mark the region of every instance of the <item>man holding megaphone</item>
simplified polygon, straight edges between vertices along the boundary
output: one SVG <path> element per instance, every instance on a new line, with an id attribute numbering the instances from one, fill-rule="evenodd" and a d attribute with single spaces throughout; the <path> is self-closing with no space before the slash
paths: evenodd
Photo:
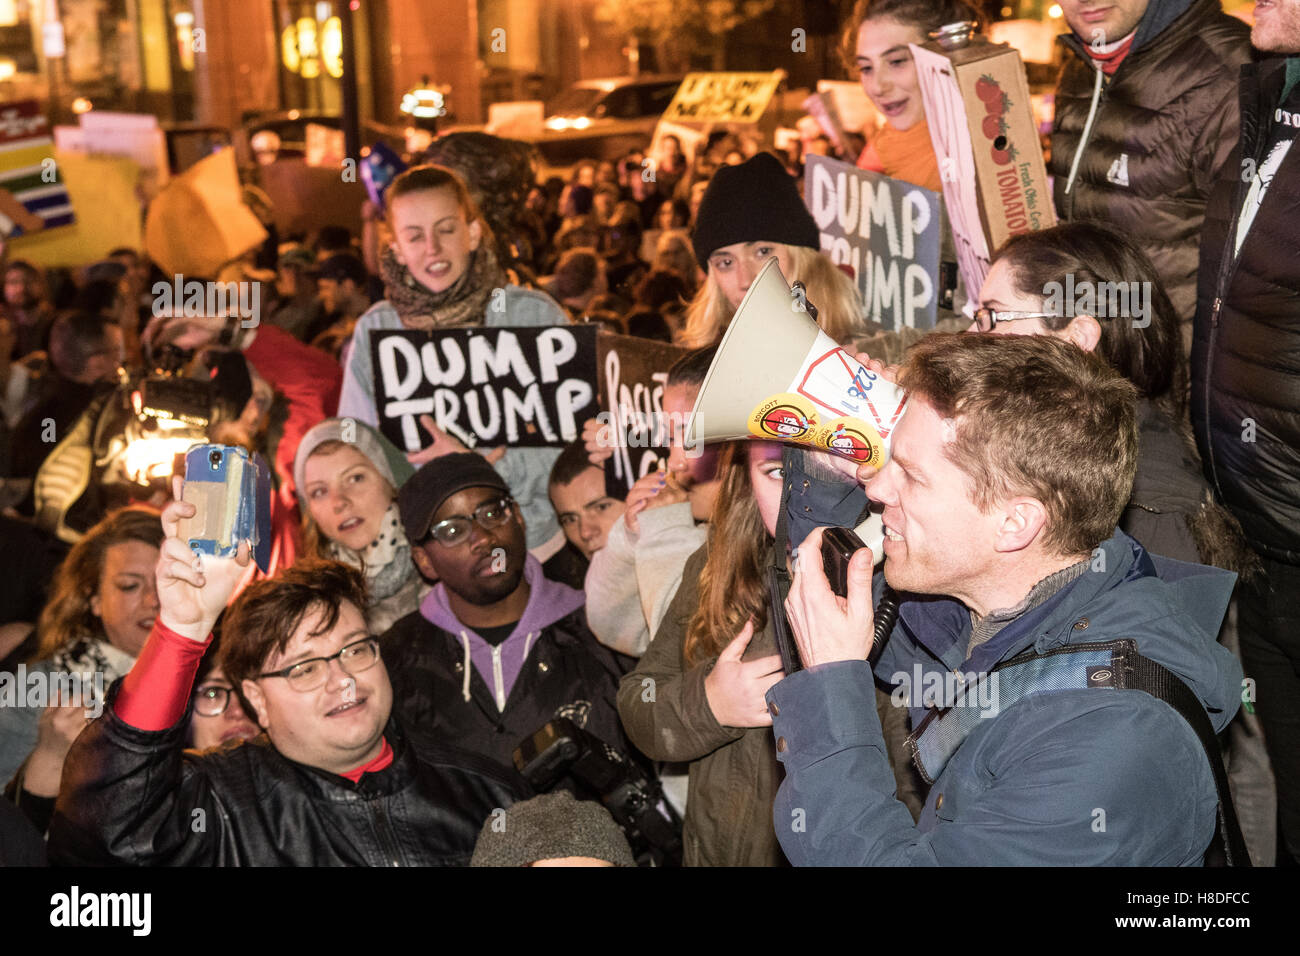
<path id="1" fill-rule="evenodd" d="M 884 506 L 883 574 L 872 574 L 873 555 L 863 548 L 848 564 L 847 597 L 834 595 L 822 568 L 822 530 L 815 531 L 798 547 L 786 610 L 804 668 L 781 681 L 767 693 L 779 758 L 787 772 L 773 809 L 775 829 L 785 854 L 796 865 L 1201 865 L 1216 835 L 1216 813 L 1230 864 L 1247 862 L 1213 739 L 1239 707 L 1240 664 L 1214 640 L 1236 576 L 1220 570 L 1153 557 L 1115 526 L 1130 494 L 1136 462 L 1135 389 L 1098 358 L 1048 336 L 932 335 L 911 350 L 898 379 L 907 392 L 907 413 L 893 431 L 887 461 L 877 470 L 870 462 L 857 469 L 869 496 Z M 908 749 L 931 789 L 918 823 L 898 800 L 875 707 L 872 669 L 873 601 L 887 583 L 902 596 L 896 623 L 874 669 L 874 677 L 892 685 L 897 706 L 909 706 L 913 730 Z"/>

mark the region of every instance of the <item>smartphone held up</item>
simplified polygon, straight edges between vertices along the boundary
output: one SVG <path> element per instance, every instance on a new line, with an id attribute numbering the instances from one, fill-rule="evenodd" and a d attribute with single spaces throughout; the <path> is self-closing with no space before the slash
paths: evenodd
<path id="1" fill-rule="evenodd" d="M 183 500 L 196 506 L 195 516 L 180 521 L 179 534 L 196 554 L 233 558 L 241 541 L 251 541 L 253 558 L 263 573 L 269 569 L 271 542 L 270 489 L 270 472 L 261 456 L 236 446 L 213 444 L 193 445 L 185 455 L 185 478 Z"/>

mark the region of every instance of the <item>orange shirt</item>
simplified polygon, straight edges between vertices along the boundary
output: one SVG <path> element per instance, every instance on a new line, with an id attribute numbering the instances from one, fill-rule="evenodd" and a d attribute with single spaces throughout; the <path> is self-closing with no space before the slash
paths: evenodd
<path id="1" fill-rule="evenodd" d="M 856 165 L 860 168 L 880 172 L 890 177 L 937 192 L 942 192 L 942 183 L 927 124 L 924 120 L 908 130 L 900 132 L 886 123 L 870 138 Z"/>

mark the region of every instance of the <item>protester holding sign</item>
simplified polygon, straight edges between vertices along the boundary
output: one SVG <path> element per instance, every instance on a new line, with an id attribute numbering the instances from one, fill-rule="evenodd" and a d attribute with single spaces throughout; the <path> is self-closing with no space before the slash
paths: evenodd
<path id="1" fill-rule="evenodd" d="M 850 71 L 858 76 L 865 93 L 885 120 L 878 129 L 867 134 L 867 144 L 857 161 L 859 168 L 870 170 L 941 193 L 942 179 L 930 136 L 916 69 L 908 44 L 928 43 L 929 33 L 948 23 L 983 20 L 979 13 L 961 0 L 858 0 L 844 31 L 842 54 Z"/>
<path id="2" fill-rule="evenodd" d="M 696 258 L 708 275 L 688 309 L 682 344 L 697 348 L 718 343 L 766 258 L 776 257 L 787 283 L 804 282 L 808 300 L 817 308 L 819 325 L 837 342 L 848 341 L 863 332 L 862 309 L 855 283 L 821 254 L 818 227 L 801 201 L 796 184 L 775 156 L 762 152 L 739 165 L 723 167 L 712 179 L 701 203 L 693 236 Z"/>
<path id="3" fill-rule="evenodd" d="M 561 307 L 543 293 L 511 285 L 498 259 L 493 239 L 462 178 L 447 168 L 426 164 L 408 170 L 393 181 L 386 194 L 388 224 L 395 240 L 380 258 L 387 298 L 373 306 L 357 323 L 346 364 L 339 416 L 379 426 L 382 412 L 377 408 L 371 338 L 378 332 L 403 329 L 422 330 L 472 326 L 547 326 L 568 324 Z M 543 561 L 565 543 L 547 496 L 547 478 L 559 450 L 544 448 L 513 448 L 498 463 L 497 468 L 513 490 L 528 528 L 528 546 Z M 464 449 L 463 443 L 433 428 L 434 443 L 409 458 L 419 465 L 438 455 Z"/>
<path id="4" fill-rule="evenodd" d="M 979 12 L 962 0 L 859 0 L 844 30 L 841 52 L 845 62 L 885 121 L 876 130 L 867 134 L 868 143 L 858 159 L 857 167 L 936 192 L 942 192 L 943 183 L 925 112 L 917 70 L 908 45 L 927 43 L 930 32 L 952 22 L 984 22 Z M 858 342 L 860 348 L 890 363 L 901 361 L 903 351 L 918 338 L 915 333 L 901 333 L 897 336 L 883 334 Z M 947 286 L 953 294 L 950 303 L 941 288 L 941 274 L 935 274 L 935 292 L 940 301 L 935 324 L 943 331 L 959 330 L 961 318 L 953 313 L 962 309 L 967 297 L 964 287 Z M 945 224 L 941 238 L 940 263 L 955 261 L 950 228 Z"/>

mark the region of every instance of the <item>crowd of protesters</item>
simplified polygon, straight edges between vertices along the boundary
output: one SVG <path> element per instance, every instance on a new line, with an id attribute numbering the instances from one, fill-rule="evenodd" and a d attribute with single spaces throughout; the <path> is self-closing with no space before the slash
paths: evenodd
<path id="1" fill-rule="evenodd" d="M 982 289 L 959 289 L 934 331 L 884 330 L 867 321 L 852 271 L 831 262 L 802 199 L 802 157 L 723 132 L 690 153 L 670 134 L 643 150 L 542 178 L 530 146 L 476 132 L 443 135 L 362 212 L 363 228 L 274 238 L 233 265 L 262 288 L 258 320 L 158 308 L 151 290 L 165 275 L 139 250 L 123 248 L 78 269 L 45 269 L 6 251 L 0 331 L 0 863 L 275 865 L 1201 864 L 1218 851 L 1266 865 L 1300 861 L 1300 225 L 1300 0 L 1260 3 L 1253 31 L 1210 0 L 1121 0 L 1098 13 L 1083 0 L 1062 0 L 1068 34 L 1049 157 L 1059 226 L 1014 237 L 996 251 Z M 424 415 L 421 450 L 402 452 L 382 433 L 370 339 L 383 331 L 571 324 L 682 347 L 663 388 L 668 457 L 620 496 L 605 485 L 610 431 L 593 419 L 567 448 L 474 448 Z M 911 398 L 883 469 L 757 439 L 691 447 L 683 432 L 722 337 L 767 260 L 804 287 L 822 331 Z M 882 118 L 839 158 L 933 190 L 943 188 L 908 44 L 978 13 L 959 0 L 861 0 L 844 30 L 844 58 Z M 259 572 L 242 542 L 233 558 L 195 557 L 182 527 L 197 511 L 168 462 L 141 458 L 140 395 L 203 395 L 204 440 L 259 452 L 271 468 L 269 562 Z M 1069 660 L 1104 644 L 1141 674 L 1097 689 L 1060 678 L 1049 694 L 1004 690 L 1000 715 L 962 725 L 960 703 L 918 699 L 913 684 Z M 821 565 L 823 526 L 855 526 L 873 502 L 884 506 L 884 567 L 861 551 L 848 564 L 846 596 L 833 597 Z M 1142 320 L 1054 308 L 1047 290 L 1070 282 L 1149 289 Z M 806 667 L 788 674 L 777 647 L 788 630 Z M 793 576 L 784 602 L 772 600 L 772 564 Z M 890 600 L 898 620 L 873 634 Z"/>

